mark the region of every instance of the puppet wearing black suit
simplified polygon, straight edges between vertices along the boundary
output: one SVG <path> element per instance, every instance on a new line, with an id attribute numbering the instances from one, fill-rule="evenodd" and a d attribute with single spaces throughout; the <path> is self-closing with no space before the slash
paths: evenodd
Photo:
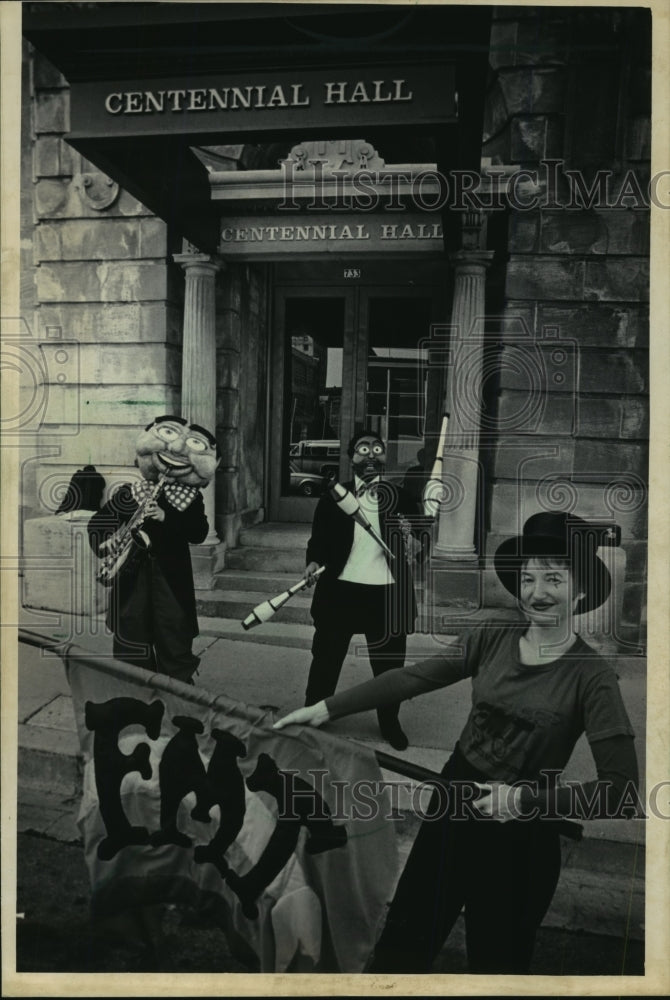
<path id="1" fill-rule="evenodd" d="M 211 479 L 219 462 L 214 437 L 206 430 L 179 417 L 158 417 L 140 433 L 136 443 L 137 463 L 144 479 L 120 487 L 88 523 L 89 541 L 96 554 L 103 555 L 105 541 L 132 517 L 143 502 L 147 504 L 138 542 L 128 560 L 112 580 L 107 622 L 114 635 L 113 657 L 189 682 L 199 663 L 199 658 L 192 653 L 192 642 L 198 631 L 194 586 L 189 544 L 204 542 L 209 530 L 201 490 Z M 147 501 L 147 494 L 154 490 L 160 476 L 165 481 L 155 499 Z"/>
<path id="2" fill-rule="evenodd" d="M 371 667 L 375 676 L 404 664 L 407 634 L 413 632 L 417 611 L 410 563 L 407 551 L 412 518 L 419 513 L 414 499 L 401 488 L 380 478 L 385 459 L 384 445 L 374 433 L 364 432 L 351 439 L 349 450 L 355 475 L 353 482 L 342 484 L 359 495 L 361 508 L 396 557 L 388 560 L 381 547 L 351 517 L 344 513 L 328 493 L 317 504 L 307 551 L 307 575 L 312 574 L 319 565 L 327 567 L 317 582 L 311 609 L 315 630 L 312 648 L 313 656 L 306 693 L 306 704 L 313 704 L 333 694 L 353 635 L 365 634 Z M 398 708 L 397 704 L 378 711 L 381 734 L 397 749 L 406 749 L 407 741 L 398 721 Z"/>

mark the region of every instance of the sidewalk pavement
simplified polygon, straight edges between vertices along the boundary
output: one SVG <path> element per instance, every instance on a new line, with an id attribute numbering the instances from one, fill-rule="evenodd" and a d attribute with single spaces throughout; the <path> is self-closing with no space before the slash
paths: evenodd
<path id="1" fill-rule="evenodd" d="M 81 786 L 81 767 L 71 699 L 62 661 L 51 653 L 19 643 L 19 721 L 18 832 L 34 831 L 64 842 L 79 841 L 76 817 Z M 628 821 L 592 821 L 586 824 L 584 840 L 566 842 L 560 883 L 543 926 L 642 941 L 644 934 L 644 820 Z M 271 624 L 245 634 L 237 622 L 200 619 L 201 633 L 193 647 L 201 659 L 196 685 L 235 700 L 272 709 L 277 717 L 302 704 L 312 629 Z M 466 682 L 404 704 L 400 717 L 410 741 L 409 749 L 400 755 L 379 738 L 375 713 L 369 712 L 331 724 L 330 731 L 437 772 L 446 759 L 468 714 L 470 693 Z M 100 654 L 111 655 L 111 638 L 98 620 L 88 622 L 82 635 L 69 634 L 72 623 L 38 614 L 24 613 L 22 625 L 61 641 L 69 640 Z M 587 744 L 581 741 L 566 771 L 566 777 L 585 780 L 595 775 Z M 340 683 L 343 689 L 371 676 L 366 656 L 351 655 L 346 660 Z M 409 657 L 430 655 L 439 649 L 438 641 L 429 636 L 410 636 Z M 644 706 L 630 706 L 640 748 L 644 747 Z M 410 815 L 405 830 L 399 822 L 401 854 L 408 852 L 416 824 Z M 616 664 L 625 700 L 627 683 L 633 686 L 635 665 Z"/>

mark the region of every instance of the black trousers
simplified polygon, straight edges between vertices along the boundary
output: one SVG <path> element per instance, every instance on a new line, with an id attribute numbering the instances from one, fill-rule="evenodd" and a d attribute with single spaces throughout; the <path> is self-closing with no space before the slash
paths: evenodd
<path id="1" fill-rule="evenodd" d="M 470 973 L 523 974 L 529 971 L 536 933 L 550 904 L 560 873 L 560 838 L 555 826 L 538 820 L 501 822 L 463 817 L 469 812 L 463 802 L 469 797 L 465 783 L 458 789 L 435 788 L 426 815 L 443 817 L 422 822 L 390 907 L 386 923 L 367 972 L 394 973 L 428 973 L 459 914 L 464 909 L 468 965 Z M 448 779 L 461 772 L 458 750 L 441 773 Z"/>
<path id="2" fill-rule="evenodd" d="M 192 653 L 192 634 L 184 613 L 162 573 L 157 560 L 148 557 L 140 563 L 132 592 L 118 610 L 117 615 L 118 620 L 110 623 L 114 635 L 113 646 L 113 657 L 151 671 L 165 674 L 189 683 L 201 660 Z"/>
<path id="3" fill-rule="evenodd" d="M 389 634 L 389 603 L 392 598 L 390 587 L 358 584 L 337 580 L 330 585 L 330 609 L 314 620 L 315 630 L 312 646 L 312 661 L 309 673 L 305 699 L 305 705 L 311 705 L 335 693 L 341 671 L 352 637 L 356 634 L 363 634 L 366 639 L 369 660 L 374 676 L 404 665 L 406 650 L 406 634 L 396 635 Z M 378 710 L 377 715 L 382 729 L 398 720 L 399 703 Z"/>

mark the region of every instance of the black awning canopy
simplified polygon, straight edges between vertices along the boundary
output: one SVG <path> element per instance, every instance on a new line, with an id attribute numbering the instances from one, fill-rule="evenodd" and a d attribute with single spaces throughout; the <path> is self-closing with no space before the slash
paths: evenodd
<path id="1" fill-rule="evenodd" d="M 490 7 L 418 5 L 129 3 L 74 4 L 24 3 L 23 35 L 53 63 L 75 89 L 108 81 L 113 92 L 125 93 L 129 87 L 151 90 L 153 81 L 172 78 L 195 88 L 207 75 L 264 72 L 292 72 L 299 81 L 301 72 L 366 66 L 387 67 L 390 76 L 399 64 L 454 65 L 458 112 L 456 121 L 430 127 L 408 120 L 398 127 L 380 102 L 377 121 L 357 130 L 355 123 L 335 126 L 318 108 L 299 123 L 277 113 L 276 126 L 237 134 L 232 116 L 223 130 L 165 134 L 146 115 L 146 135 L 136 126 L 132 135 L 105 134 L 104 127 L 92 128 L 88 119 L 79 122 L 74 107 L 68 139 L 83 155 L 194 244 L 211 253 L 216 248 L 217 212 L 211 201 L 206 170 L 190 147 L 234 143 L 270 147 L 309 138 L 364 138 L 383 148 L 386 137 L 395 148 L 392 159 L 399 160 L 398 146 L 408 149 L 408 163 L 414 146 L 432 145 L 440 170 L 479 169 L 491 15 Z"/>

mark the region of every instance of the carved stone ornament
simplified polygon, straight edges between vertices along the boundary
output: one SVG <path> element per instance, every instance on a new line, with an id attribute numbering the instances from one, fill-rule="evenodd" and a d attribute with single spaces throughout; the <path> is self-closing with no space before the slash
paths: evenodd
<path id="1" fill-rule="evenodd" d="M 313 141 L 301 142 L 290 150 L 287 160 L 295 164 L 293 169 L 297 171 L 314 169 L 313 161 L 320 161 L 324 172 L 338 171 L 353 174 L 360 170 L 377 170 L 385 167 L 385 162 L 370 143 L 361 139 L 344 139 L 333 141 Z"/>
<path id="2" fill-rule="evenodd" d="M 82 170 L 83 162 L 80 158 L 79 171 L 73 176 L 73 185 L 83 202 L 89 207 L 98 211 L 102 211 L 113 205 L 119 194 L 120 189 L 119 184 L 102 172 L 94 169 L 91 164 L 85 164 L 92 169 Z"/>

